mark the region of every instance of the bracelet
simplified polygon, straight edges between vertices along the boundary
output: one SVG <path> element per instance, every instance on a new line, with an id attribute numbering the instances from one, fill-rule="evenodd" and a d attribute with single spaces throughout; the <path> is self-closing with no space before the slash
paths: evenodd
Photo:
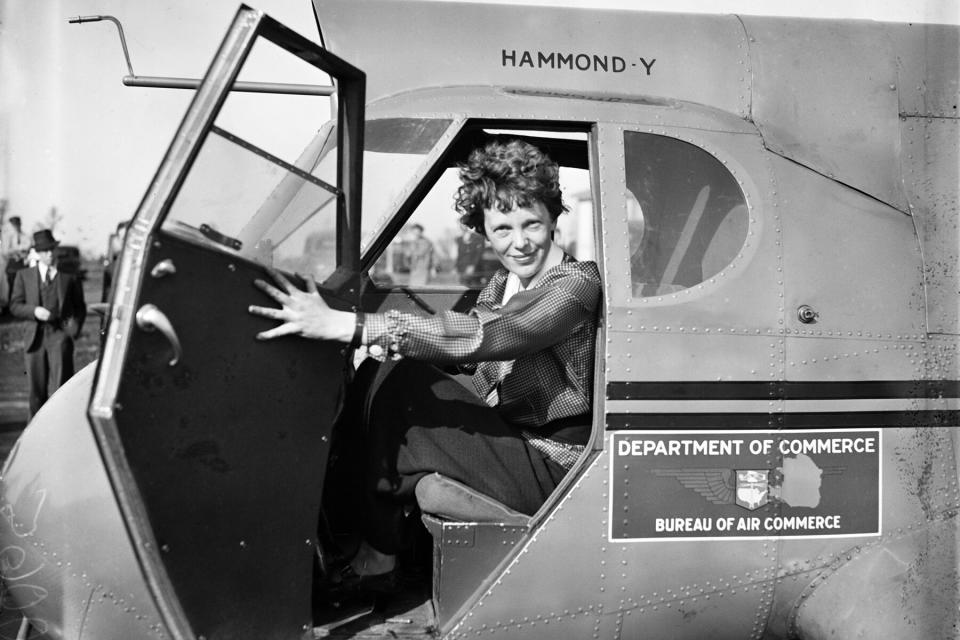
<path id="1" fill-rule="evenodd" d="M 401 312 L 395 309 L 392 309 L 387 312 L 387 333 L 389 341 L 387 348 L 389 356 L 392 360 L 398 360 L 402 358 L 401 349 L 401 345 L 404 339 L 407 329 L 407 324 L 405 319 Z"/>
<path id="2" fill-rule="evenodd" d="M 365 313 L 359 310 L 355 315 L 355 327 L 353 335 L 349 345 L 352 348 L 357 348 L 362 345 L 365 321 Z"/>

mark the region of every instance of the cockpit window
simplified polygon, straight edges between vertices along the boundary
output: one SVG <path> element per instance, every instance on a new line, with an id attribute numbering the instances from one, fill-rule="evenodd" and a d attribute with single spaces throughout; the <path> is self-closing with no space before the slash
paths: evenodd
<path id="1" fill-rule="evenodd" d="M 448 119 L 400 118 L 387 118 L 367 121 L 365 129 L 363 211 L 361 225 L 361 249 L 365 250 L 373 238 L 393 214 L 399 198 L 425 160 L 428 153 L 433 150 L 439 140 L 453 123 Z"/>
<path id="2" fill-rule="evenodd" d="M 664 136 L 637 132 L 624 132 L 626 182 L 628 191 L 627 210 L 633 295 L 637 297 L 660 296 L 692 287 L 708 279 L 728 266 L 738 254 L 747 239 L 748 212 L 744 196 L 735 179 L 718 159 L 695 145 Z"/>
<path id="3" fill-rule="evenodd" d="M 587 160 L 587 133 L 582 131 L 556 130 L 536 130 L 524 128 L 486 128 L 467 123 L 452 144 L 447 163 L 408 217 L 404 226 L 379 256 L 370 271 L 371 280 L 380 288 L 397 287 L 431 289 L 481 289 L 501 266 L 488 241 L 481 235 L 462 226 L 454 206 L 455 195 L 460 185 L 459 162 L 465 161 L 472 149 L 482 147 L 488 140 L 522 138 L 544 150 L 559 164 L 561 191 L 569 211 L 558 218 L 555 239 L 564 250 L 579 260 L 595 260 L 595 245 L 593 233 L 594 212 Z"/>
<path id="4" fill-rule="evenodd" d="M 325 154 L 327 162 L 313 163 L 328 136 L 323 132 L 295 164 L 308 169 L 314 167 L 314 175 L 276 158 L 225 130 L 214 128 L 205 140 L 196 160 L 182 187 L 164 224 L 165 229 L 272 267 L 311 274 L 320 281 L 335 269 L 336 219 L 335 175 L 336 154 Z"/>
<path id="5" fill-rule="evenodd" d="M 310 276 L 321 282 L 336 269 L 336 152 L 337 131 L 332 122 L 321 128 L 296 160 L 286 162 L 223 127 L 214 127 L 206 139 L 164 224 L 165 229 L 269 266 Z M 450 120 L 395 118 L 368 121 L 365 130 L 363 213 L 363 232 L 370 234 L 421 165 L 424 157 L 450 125 Z"/>

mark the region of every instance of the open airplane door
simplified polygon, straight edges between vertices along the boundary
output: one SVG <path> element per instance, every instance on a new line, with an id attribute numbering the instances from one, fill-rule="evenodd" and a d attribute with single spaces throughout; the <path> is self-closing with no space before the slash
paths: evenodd
<path id="1" fill-rule="evenodd" d="M 266 276 L 265 266 L 314 278 L 331 307 L 346 309 L 357 303 L 360 192 L 365 78 L 358 70 L 256 10 L 241 6 L 129 228 L 114 290 L 106 339 L 88 412 L 143 575 L 167 628 L 157 630 L 159 638 L 295 638 L 311 632 L 311 584 L 317 521 L 332 424 L 339 409 L 352 359 L 343 345 L 289 338 L 259 343 L 254 336 L 274 323 L 247 314 L 249 304 L 271 304 L 251 283 Z M 270 114 L 268 102 L 279 97 L 234 92 L 236 80 L 262 54 L 254 75 L 283 71 L 286 65 L 336 83 L 335 122 L 324 125 L 326 98 L 311 97 L 311 113 L 318 118 L 288 161 L 275 135 L 254 143 L 261 124 L 304 126 L 297 116 Z M 244 99 L 259 101 L 252 117 L 239 107 Z"/>

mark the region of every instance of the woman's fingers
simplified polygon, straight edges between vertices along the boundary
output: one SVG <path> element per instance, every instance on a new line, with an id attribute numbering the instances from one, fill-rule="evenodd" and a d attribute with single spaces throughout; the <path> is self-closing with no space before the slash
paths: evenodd
<path id="1" fill-rule="evenodd" d="M 248 311 L 252 314 L 273 319 L 283 319 L 283 309 L 279 309 L 270 307 L 265 307 L 252 305 L 248 307 Z"/>
<path id="2" fill-rule="evenodd" d="M 300 330 L 299 326 L 293 323 L 285 323 L 283 324 L 255 335 L 258 340 L 267 340 L 282 336 L 294 334 L 299 334 Z"/>
<path id="3" fill-rule="evenodd" d="M 298 273 L 297 275 L 306 283 L 306 291 L 311 294 L 318 294 L 318 290 L 315 282 L 313 278 L 308 276 L 303 275 Z"/>
<path id="4" fill-rule="evenodd" d="M 271 329 L 256 334 L 256 338 L 260 340 L 267 340 L 281 336 L 294 334 L 299 335 L 302 330 L 300 322 L 290 321 L 289 314 L 286 309 L 280 309 L 255 305 L 251 305 L 247 308 L 249 313 L 283 322 L 284 323 Z"/>
<path id="5" fill-rule="evenodd" d="M 254 285 L 276 301 L 282 304 L 286 304 L 289 299 L 289 294 L 282 291 L 276 287 L 265 281 L 260 279 L 255 279 Z"/>
<path id="6" fill-rule="evenodd" d="M 323 330 L 328 320 L 324 314 L 329 315 L 330 310 L 319 293 L 315 282 L 312 278 L 296 275 L 305 282 L 306 291 L 295 286 L 281 273 L 271 268 L 266 269 L 278 287 L 262 279 L 254 279 L 254 285 L 283 307 L 280 308 L 252 305 L 248 306 L 248 312 L 255 315 L 279 321 L 281 325 L 257 334 L 257 339 L 266 340 L 286 335 L 302 335 L 306 337 L 318 337 L 324 335 Z"/>
<path id="7" fill-rule="evenodd" d="M 295 288 L 290 282 L 282 273 L 275 269 L 270 267 L 266 267 L 266 270 L 276 283 L 279 284 L 285 293 L 291 294 Z"/>

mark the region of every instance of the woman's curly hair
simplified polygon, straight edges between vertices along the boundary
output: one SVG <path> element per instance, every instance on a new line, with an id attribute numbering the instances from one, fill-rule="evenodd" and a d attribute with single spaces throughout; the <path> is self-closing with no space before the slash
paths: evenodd
<path id="1" fill-rule="evenodd" d="M 554 222 L 568 207 L 563 203 L 559 182 L 559 166 L 536 147 L 522 140 L 512 140 L 508 142 L 492 142 L 471 152 L 467 162 L 459 166 L 459 175 L 462 182 L 455 196 L 455 209 L 461 214 L 460 223 L 484 235 L 484 209 L 496 207 L 500 211 L 506 213 L 517 207 L 531 207 L 537 200 L 544 204 Z"/>

